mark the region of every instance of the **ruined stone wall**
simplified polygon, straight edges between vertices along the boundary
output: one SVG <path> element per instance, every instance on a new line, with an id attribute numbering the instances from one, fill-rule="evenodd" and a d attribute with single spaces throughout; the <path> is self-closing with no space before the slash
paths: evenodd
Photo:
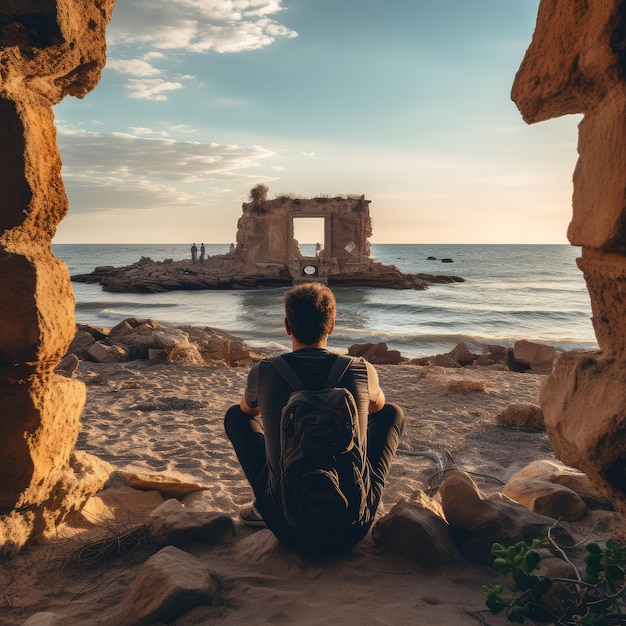
<path id="1" fill-rule="evenodd" d="M 295 256 L 292 225 L 294 218 L 309 217 L 325 218 L 325 245 L 324 256 L 328 259 L 335 259 L 340 270 L 347 264 L 368 262 L 370 253 L 369 238 L 373 232 L 369 210 L 369 201 L 361 198 L 323 198 L 303 199 L 279 198 L 242 204 L 243 214 L 238 223 L 237 240 L 237 252 L 246 264 L 252 267 L 257 263 L 286 263 Z"/>
<path id="2" fill-rule="evenodd" d="M 65 353 L 75 331 L 71 283 L 65 264 L 52 255 L 51 242 L 58 224 L 69 208 L 61 176 L 61 161 L 57 145 L 52 107 L 67 95 L 82 97 L 97 84 L 105 59 L 105 28 L 116 0 L 3 0 L 0 12 L 0 320 L 0 510 L 23 509 L 41 506 L 54 491 L 58 506 L 58 485 L 67 478 L 69 460 L 79 429 L 79 417 L 85 395 L 83 384 L 55 375 L 53 370 Z"/>
<path id="3" fill-rule="evenodd" d="M 591 298 L 594 328 L 601 351 L 565 354 L 558 361 L 541 394 L 541 402 L 551 443 L 558 457 L 568 464 L 582 469 L 616 501 L 622 512 L 626 512 L 626 3 L 622 0 L 542 0 L 533 39 L 519 70 L 513 87 L 512 96 L 526 121 L 532 123 L 572 113 L 584 113 L 584 118 L 579 127 L 579 157 L 574 174 L 573 213 L 568 232 L 570 243 L 583 248 L 578 264 L 583 272 Z"/>

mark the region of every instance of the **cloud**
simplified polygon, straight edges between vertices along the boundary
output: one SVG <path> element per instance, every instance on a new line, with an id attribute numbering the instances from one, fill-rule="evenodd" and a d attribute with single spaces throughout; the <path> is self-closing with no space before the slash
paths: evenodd
<path id="1" fill-rule="evenodd" d="M 213 187 L 239 185 L 253 176 L 251 170 L 259 170 L 262 160 L 274 156 L 273 152 L 260 146 L 244 147 L 176 140 L 170 138 L 146 136 L 150 129 L 138 128 L 136 134 L 122 133 L 101 133 L 70 128 L 59 125 L 58 140 L 63 160 L 63 175 L 74 214 L 122 208 L 154 208 L 203 205 L 208 195 L 214 195 L 207 183 L 213 180 Z M 259 174 L 254 174 L 255 181 Z"/>
<path id="2" fill-rule="evenodd" d="M 153 66 L 145 60 L 141 59 L 121 59 L 109 58 L 107 61 L 107 68 L 112 69 L 120 73 L 140 77 L 149 77 L 159 75 L 161 71 Z"/>
<path id="3" fill-rule="evenodd" d="M 134 135 L 141 136 L 139 135 L 148 136 L 152 136 L 169 137 L 168 133 L 165 131 L 155 131 L 150 128 L 144 127 L 135 127 L 131 126 L 129 129 L 133 131 Z"/>
<path id="4" fill-rule="evenodd" d="M 106 67 L 125 77 L 125 87 L 132 99 L 167 101 L 167 92 L 181 89 L 184 85 L 179 81 L 195 78 L 191 76 L 178 77 L 174 80 L 162 77 L 166 71 L 155 66 L 159 62 L 166 63 L 171 60 L 173 53 L 234 53 L 267 47 L 279 39 L 296 37 L 297 33 L 269 17 L 283 10 L 280 0 L 134 0 L 118 3 L 110 26 L 107 31 L 109 47 L 112 53 Z"/>
<path id="5" fill-rule="evenodd" d="M 110 45 L 115 46 L 131 45 L 159 50 L 181 50 L 202 53 L 212 51 L 222 53 L 258 49 L 269 45 L 278 39 L 296 37 L 297 33 L 269 17 L 283 10 L 280 0 L 137 0 L 118 4 L 108 34 Z"/>
<path id="6" fill-rule="evenodd" d="M 167 100 L 166 92 L 177 90 L 183 87 L 182 83 L 169 81 L 160 77 L 163 71 L 157 68 L 149 61 L 158 60 L 164 58 L 163 53 L 147 53 L 141 58 L 127 59 L 109 58 L 106 67 L 126 77 L 125 87 L 130 93 L 130 97 L 134 99 L 155 100 Z M 181 79 L 193 79 L 193 76 L 182 76 Z"/>
<path id="7" fill-rule="evenodd" d="M 183 87 L 182 83 L 176 82 L 171 82 L 161 79 L 129 79 L 126 83 L 125 87 L 130 92 L 130 97 L 134 99 L 159 100 L 167 100 L 166 92 L 180 89 Z"/>

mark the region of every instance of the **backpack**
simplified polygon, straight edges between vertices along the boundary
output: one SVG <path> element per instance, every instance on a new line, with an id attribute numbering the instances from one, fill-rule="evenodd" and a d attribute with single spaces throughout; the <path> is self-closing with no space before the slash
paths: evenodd
<path id="1" fill-rule="evenodd" d="M 279 475 L 274 477 L 273 491 L 275 504 L 281 509 L 287 523 L 292 529 L 317 534 L 357 525 L 364 526 L 371 517 L 367 503 L 370 490 L 369 471 L 366 456 L 366 433 L 360 433 L 357 405 L 351 392 L 343 387 L 338 387 L 339 382 L 352 363 L 352 358 L 335 355 L 336 359 L 322 389 L 309 390 L 286 360 L 280 356 L 268 359 L 269 363 L 294 390 L 281 412 Z"/>

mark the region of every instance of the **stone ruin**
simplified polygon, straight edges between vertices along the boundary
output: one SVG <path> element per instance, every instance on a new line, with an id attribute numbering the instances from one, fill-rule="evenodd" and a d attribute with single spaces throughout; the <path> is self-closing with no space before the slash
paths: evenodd
<path id="1" fill-rule="evenodd" d="M 411 274 L 402 272 L 394 265 L 385 265 L 369 257 L 372 226 L 369 210 L 370 201 L 363 196 L 302 198 L 281 196 L 272 200 L 266 200 L 268 188 L 264 185 L 258 185 L 250 191 L 252 202 L 243 203 L 236 236 L 237 245 L 232 244 L 229 253 L 197 259 L 155 261 L 147 256 L 125 267 L 101 266 L 87 274 L 73 275 L 72 281 L 101 284 L 104 290 L 118 292 L 155 293 L 174 290 L 223 289 L 258 289 L 281 287 L 309 281 L 323 282 L 331 286 L 357 286 L 422 290 L 435 283 L 463 282 L 461 277 L 439 274 L 435 275 L 423 273 Z M 324 233 L 313 254 L 304 256 L 294 236 L 296 219 L 315 218 L 324 222 Z"/>
<path id="2" fill-rule="evenodd" d="M 542 390 L 540 399 L 551 444 L 557 456 L 566 464 L 579 468 L 608 493 L 622 514 L 626 513 L 626 3 L 621 0 L 541 0 L 535 33 L 515 79 L 511 95 L 526 122 L 533 123 L 564 115 L 581 113 L 585 115 L 579 126 L 578 160 L 573 177 L 573 216 L 568 231 L 569 242 L 583 249 L 578 264 L 583 273 L 591 299 L 593 323 L 600 351 L 563 353 Z"/>
<path id="3" fill-rule="evenodd" d="M 243 213 L 238 222 L 236 253 L 250 272 L 255 273 L 274 265 L 281 268 L 286 265 L 293 280 L 309 276 L 321 278 L 342 273 L 349 274 L 368 271 L 372 266 L 369 238 L 372 234 L 372 224 L 369 211 L 370 201 L 363 196 L 343 197 L 319 197 L 311 199 L 280 197 L 268 201 L 263 193 L 258 196 L 254 192 L 260 188 L 266 193 L 267 188 L 259 186 L 251 191 L 256 197 L 251 202 L 242 204 Z M 319 255 L 303 257 L 298 244 L 294 237 L 294 221 L 301 218 L 321 218 L 324 223 L 324 241 L 320 242 Z"/>
<path id="4" fill-rule="evenodd" d="M 70 505 L 66 498 L 78 496 L 82 479 L 70 458 L 80 428 L 79 419 L 85 397 L 84 385 L 53 373 L 75 334 L 74 299 L 66 264 L 52 256 L 51 243 L 57 225 L 68 211 L 68 201 L 61 176 L 61 161 L 57 145 L 52 107 L 69 94 L 81 98 L 97 85 L 105 59 L 105 26 L 109 22 L 115 0 L 3 0 L 0 11 L 0 187 L 2 191 L 0 226 L 0 415 L 0 550 L 25 543 L 29 535 L 50 528 Z"/>
<path id="5" fill-rule="evenodd" d="M 3 0 L 0 15 L 0 175 L 3 196 L 0 220 L 0 398 L 0 547 L 2 552 L 22 546 L 32 535 L 53 527 L 79 497 L 88 470 L 72 456 L 85 394 L 82 384 L 53 373 L 74 335 L 73 296 L 66 266 L 52 255 L 50 244 L 58 224 L 68 209 L 51 107 L 67 95 L 82 97 L 97 84 L 105 59 L 105 28 L 116 0 Z M 559 358 L 543 390 L 541 401 L 552 446 L 561 460 L 584 471 L 606 490 L 621 511 L 626 512 L 626 119 L 626 3 L 616 0 L 542 0 L 535 34 L 515 81 L 512 95 L 526 121 L 532 123 L 567 114 L 584 113 L 580 126 L 579 159 L 574 176 L 573 218 L 567 233 L 572 244 L 583 248 L 580 264 L 591 296 L 594 325 L 601 351 L 564 354 Z M 318 216 L 317 200 L 285 203 L 284 209 L 279 200 L 248 204 L 241 225 L 240 254 L 272 263 L 276 253 L 297 259 L 287 213 Z M 343 229 L 341 211 L 328 211 L 324 257 L 336 258 L 338 263 L 360 263 L 369 253 L 366 242 L 370 226 L 366 200 L 355 198 L 351 210 L 360 217 L 357 230 Z M 254 251 L 244 233 L 250 230 L 266 234 Z M 100 487 L 90 484 L 91 493 Z M 271 222 L 272 228 L 258 230 Z"/>

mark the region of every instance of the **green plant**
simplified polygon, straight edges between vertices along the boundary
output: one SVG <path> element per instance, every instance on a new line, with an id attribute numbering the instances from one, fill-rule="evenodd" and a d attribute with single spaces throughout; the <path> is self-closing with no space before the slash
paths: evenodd
<path id="1" fill-rule="evenodd" d="M 521 540 L 513 546 L 506 547 L 498 543 L 492 545 L 493 566 L 500 575 L 511 576 L 513 596 L 504 597 L 504 585 L 498 584 L 493 587 L 482 586 L 487 595 L 486 605 L 492 614 L 504 613 L 510 622 L 523 624 L 526 619 L 566 626 L 609 626 L 626 623 L 624 596 L 626 589 L 626 546 L 609 539 L 603 547 L 596 543 L 587 544 L 584 557 L 585 569 L 582 577 L 560 548 L 556 549 L 572 567 L 576 578 L 548 578 L 533 573 L 540 569 L 541 555 L 538 549 L 549 547 L 548 541 L 535 539 L 529 544 Z"/>

